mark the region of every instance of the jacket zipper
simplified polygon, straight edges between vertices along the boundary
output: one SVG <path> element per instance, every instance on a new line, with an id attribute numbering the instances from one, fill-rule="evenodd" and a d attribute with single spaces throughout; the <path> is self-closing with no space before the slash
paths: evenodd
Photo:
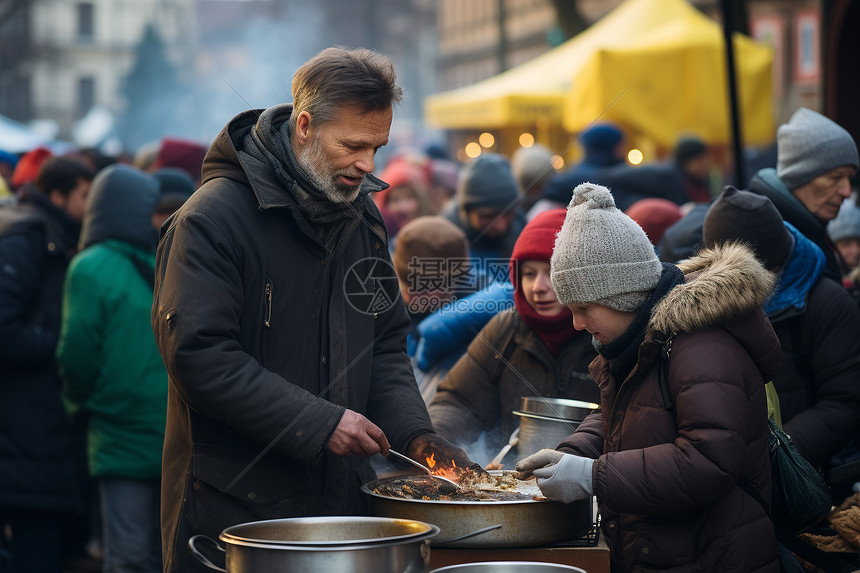
<path id="1" fill-rule="evenodd" d="M 267 306 L 267 314 L 265 319 L 264 324 L 267 328 L 271 328 L 272 304 L 272 286 L 271 282 L 267 280 L 265 287 L 265 295 Z"/>

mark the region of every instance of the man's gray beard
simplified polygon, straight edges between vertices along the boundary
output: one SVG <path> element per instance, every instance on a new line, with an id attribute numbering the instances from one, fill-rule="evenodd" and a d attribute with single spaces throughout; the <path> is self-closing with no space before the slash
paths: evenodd
<path id="1" fill-rule="evenodd" d="M 334 172 L 325 172 L 324 164 L 326 160 L 322 147 L 317 138 L 313 136 L 308 146 L 297 155 L 297 160 L 315 186 L 323 192 L 328 200 L 334 204 L 354 202 L 360 191 L 361 185 L 364 181 L 364 176 L 359 184 L 353 187 L 340 184 L 336 179 L 339 174 Z"/>

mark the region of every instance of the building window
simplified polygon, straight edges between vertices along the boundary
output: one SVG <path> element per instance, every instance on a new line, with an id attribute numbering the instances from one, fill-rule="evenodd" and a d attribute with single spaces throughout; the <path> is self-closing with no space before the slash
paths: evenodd
<path id="1" fill-rule="evenodd" d="M 95 79 L 92 77 L 81 77 L 78 81 L 78 92 L 77 109 L 79 118 L 83 116 L 92 108 L 95 103 Z"/>
<path id="2" fill-rule="evenodd" d="M 88 3 L 77 3 L 78 38 L 82 40 L 91 41 L 94 36 L 94 7 L 92 3 L 86 2 Z"/>

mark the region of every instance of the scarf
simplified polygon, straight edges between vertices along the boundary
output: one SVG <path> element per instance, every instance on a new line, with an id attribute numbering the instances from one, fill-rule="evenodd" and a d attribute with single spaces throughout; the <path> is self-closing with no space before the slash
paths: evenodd
<path id="1" fill-rule="evenodd" d="M 770 318 L 791 307 L 801 310 L 805 307 L 806 299 L 809 290 L 822 275 L 826 265 L 826 257 L 820 248 L 789 223 L 783 223 L 795 239 L 795 245 L 783 270 L 780 274 L 778 286 L 776 290 L 764 304 L 764 310 Z"/>
<path id="2" fill-rule="evenodd" d="M 519 287 L 514 294 L 514 299 L 517 310 L 523 321 L 537 334 L 552 356 L 556 357 L 563 347 L 579 333 L 573 328 L 571 311 L 567 307 L 557 315 L 550 317 L 546 317 L 537 313 L 526 300 Z"/>
<path id="3" fill-rule="evenodd" d="M 253 157 L 270 166 L 284 189 L 295 201 L 299 212 L 315 231 L 329 257 L 339 259 L 361 222 L 364 208 L 359 200 L 368 193 L 364 190 L 353 203 L 333 203 L 315 185 L 299 163 L 292 148 L 288 120 L 292 111 L 292 104 L 281 104 L 266 109 L 260 115 L 257 122 L 244 139 L 244 151 Z"/>
<path id="4" fill-rule="evenodd" d="M 657 284 L 648 299 L 638 312 L 632 323 L 620 337 L 606 344 L 601 343 L 595 339 L 591 339 L 595 350 L 609 361 L 610 371 L 616 380 L 625 380 L 630 373 L 638 360 L 638 349 L 644 340 L 653 309 L 670 291 L 678 285 L 684 283 L 684 275 L 678 267 L 669 263 L 662 263 L 663 271 Z"/>

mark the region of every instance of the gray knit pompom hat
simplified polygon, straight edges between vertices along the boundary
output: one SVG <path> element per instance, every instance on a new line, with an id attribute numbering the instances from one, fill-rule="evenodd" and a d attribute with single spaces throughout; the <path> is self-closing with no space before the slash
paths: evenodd
<path id="1" fill-rule="evenodd" d="M 646 234 L 636 222 L 615 207 L 614 199 L 606 187 L 590 183 L 581 183 L 574 191 L 563 226 L 557 236 L 551 260 L 551 280 L 558 299 L 563 304 L 595 303 L 625 312 L 636 311 L 645 303 L 661 277 L 662 266 Z"/>

